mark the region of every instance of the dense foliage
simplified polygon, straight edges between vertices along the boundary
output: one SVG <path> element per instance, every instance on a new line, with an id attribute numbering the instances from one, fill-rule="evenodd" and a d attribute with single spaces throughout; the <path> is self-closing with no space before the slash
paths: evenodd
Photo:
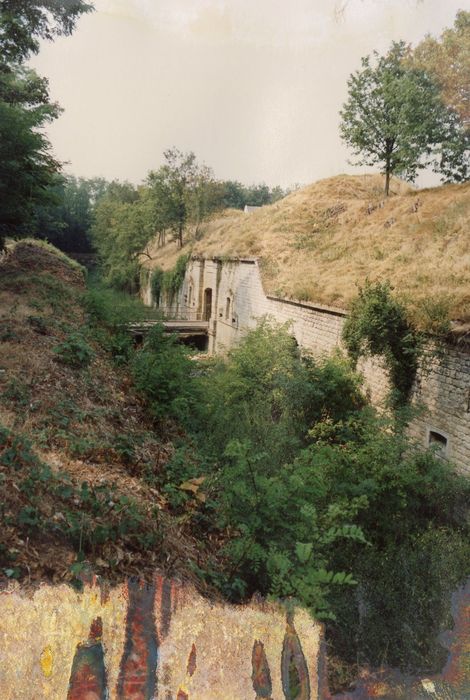
<path id="1" fill-rule="evenodd" d="M 470 64 L 470 11 L 458 10 L 453 27 L 445 29 L 439 39 L 429 35 L 416 46 L 411 57 L 411 63 L 418 68 L 424 70 L 433 76 L 439 85 L 445 103 L 455 111 L 467 128 L 470 128 L 470 103 L 469 86 Z"/>
<path id="2" fill-rule="evenodd" d="M 181 248 L 183 245 L 183 235 L 186 225 L 190 221 L 197 223 L 211 210 L 211 197 L 214 182 L 211 169 L 204 165 L 198 164 L 194 152 L 184 153 L 175 147 L 164 151 L 164 164 L 156 171 L 151 171 L 147 178 L 149 189 L 149 196 L 152 202 L 153 230 L 159 234 L 163 243 L 166 233 L 170 232 Z"/>
<path id="3" fill-rule="evenodd" d="M 446 653 L 436 640 L 439 632 L 448 626 L 449 594 L 469 572 L 470 551 L 468 526 L 462 514 L 470 492 L 468 480 L 455 474 L 448 463 L 429 452 L 417 451 L 406 435 L 405 426 L 397 417 L 377 416 L 361 395 L 359 378 L 342 357 L 319 360 L 301 356 L 287 326 L 278 326 L 266 320 L 224 358 L 196 363 L 188 359 L 187 350 L 167 339 L 159 329 L 137 353 L 133 366 L 138 386 L 159 419 L 177 416 L 189 432 L 168 464 L 161 487 L 177 511 L 190 506 L 194 525 L 201 537 L 211 533 L 222 539 L 226 564 L 222 570 L 198 570 L 200 577 L 218 585 L 229 598 L 239 600 L 254 593 L 293 598 L 327 620 L 332 654 L 351 668 L 358 663 L 389 664 L 409 670 L 431 670 L 438 667 Z"/>
<path id="4" fill-rule="evenodd" d="M 143 348 L 134 355 L 131 366 L 135 386 L 146 398 L 151 414 L 157 419 L 175 419 L 187 423 L 190 419 L 196 400 L 196 393 L 190 379 L 191 369 L 191 362 L 188 349 L 178 345 L 177 336 L 166 334 L 162 325 L 157 325 L 149 334 Z"/>
<path id="5" fill-rule="evenodd" d="M 153 302 L 158 306 L 161 302 L 163 295 L 166 294 L 170 305 L 182 286 L 184 280 L 187 264 L 189 259 L 189 255 L 180 255 L 173 269 L 165 271 L 158 267 L 152 271 L 150 281 Z"/>
<path id="6" fill-rule="evenodd" d="M 373 283 L 366 281 L 351 306 L 350 313 L 344 324 L 343 333 L 343 340 L 350 356 L 356 364 L 360 356 L 373 356 L 383 358 L 391 385 L 391 404 L 397 407 L 407 402 L 423 351 L 423 337 L 409 322 L 405 308 L 392 294 L 392 287 L 387 283 Z"/>
<path id="7" fill-rule="evenodd" d="M 94 218 L 94 209 L 97 203 L 106 192 L 110 185 L 102 178 L 87 179 L 70 176 L 58 175 L 52 185 L 48 187 L 52 200 L 45 206 L 36 206 L 34 228 L 37 236 L 48 241 L 66 253 L 78 253 L 93 254 L 93 249 L 90 231 Z"/>
<path id="8" fill-rule="evenodd" d="M 129 183 L 114 182 L 100 186 L 102 180 L 80 181 L 71 180 L 67 188 L 68 193 L 73 186 L 78 191 L 74 201 L 79 205 L 81 201 L 78 194 L 84 190 L 88 193 L 89 205 L 79 220 L 84 222 L 89 217 L 91 239 L 99 257 L 105 281 L 118 289 L 135 292 L 139 286 L 142 256 L 152 258 L 150 242 L 156 239 L 157 245 L 165 245 L 168 239 L 173 240 L 181 247 L 188 228 L 192 227 L 193 233 L 197 237 L 198 225 L 208 216 L 227 207 L 242 207 L 247 203 L 260 205 L 274 201 L 285 193 L 278 187 L 271 189 L 265 185 L 244 186 L 236 182 L 215 180 L 210 168 L 198 163 L 194 152 L 184 153 L 173 147 L 164 152 L 164 163 L 158 170 L 150 171 L 144 184 L 137 187 Z M 161 289 L 173 293 L 179 288 L 179 280 L 181 259 L 173 272 L 177 276 L 172 280 L 172 273 L 155 272 L 153 276 L 154 299 L 159 299 Z M 62 239 L 65 243 L 70 238 L 63 235 Z"/>
<path id="9" fill-rule="evenodd" d="M 39 52 L 39 39 L 53 40 L 56 36 L 71 34 L 79 17 L 84 13 L 92 10 L 93 5 L 82 0 L 69 0 L 65 2 L 61 0 L 0 0 L 0 54 L 3 60 L 10 62 L 20 62 L 26 60 L 30 55 Z"/>
<path id="10" fill-rule="evenodd" d="M 50 144 L 43 131 L 45 126 L 59 115 L 59 107 L 50 101 L 47 80 L 38 76 L 34 71 L 25 67 L 24 63 L 32 53 L 38 53 L 40 38 L 51 39 L 58 35 L 71 33 L 79 16 L 91 9 L 91 5 L 81 1 L 63 3 L 56 0 L 1 0 L 0 5 L 0 224 L 0 249 L 6 235 L 17 236 L 35 232 L 36 208 L 49 206 L 55 203 L 53 188 L 60 165 L 52 156 Z"/>
<path id="11" fill-rule="evenodd" d="M 105 194 L 98 202 L 94 210 L 94 219 L 91 231 L 92 240 L 99 257 L 105 282 L 119 289 L 134 292 L 139 288 L 140 271 L 139 256 L 154 233 L 151 216 L 151 203 L 144 190 L 127 183 L 111 183 Z"/>

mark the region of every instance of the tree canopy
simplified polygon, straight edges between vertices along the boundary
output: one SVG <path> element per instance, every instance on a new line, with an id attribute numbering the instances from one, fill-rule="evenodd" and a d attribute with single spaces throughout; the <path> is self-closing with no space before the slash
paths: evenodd
<path id="1" fill-rule="evenodd" d="M 190 218 L 200 220 L 207 210 L 207 197 L 213 177 L 212 171 L 208 166 L 197 164 L 196 155 L 192 152 L 185 153 L 174 147 L 163 152 L 165 163 L 156 171 L 151 171 L 147 178 L 154 204 L 154 223 L 156 231 L 161 232 L 168 230 L 172 231 L 179 246 L 183 247 L 183 234 L 186 224 Z"/>
<path id="2" fill-rule="evenodd" d="M 61 34 L 69 34 L 73 29 L 79 15 L 92 9 L 91 5 L 80 0 L 64 3 L 57 0 L 0 0 L 0 248 L 6 235 L 16 236 L 34 232 L 38 210 L 57 203 L 57 175 L 61 164 L 52 156 L 50 144 L 43 131 L 45 126 L 59 115 L 60 107 L 50 101 L 47 80 L 24 66 L 25 60 L 39 49 L 39 38 L 50 39 Z"/>
<path id="3" fill-rule="evenodd" d="M 93 10 L 93 5 L 82 0 L 29 0 L 0 0 L 0 61 L 7 63 L 24 61 L 32 53 L 37 53 L 39 49 L 39 39 L 52 40 L 55 36 L 71 34 L 75 27 L 77 19 L 85 12 Z"/>
<path id="4" fill-rule="evenodd" d="M 445 29 L 440 38 L 436 39 L 430 35 L 417 45 L 412 54 L 410 64 L 415 67 L 429 73 L 438 83 L 445 103 L 457 113 L 466 128 L 470 130 L 470 12 L 461 10 L 457 14 L 453 28 Z"/>
<path id="5" fill-rule="evenodd" d="M 410 48 L 403 42 L 394 42 L 385 56 L 380 56 L 377 52 L 362 59 L 362 69 L 352 74 L 348 81 L 348 98 L 341 112 L 341 137 L 352 149 L 358 165 L 371 165 L 381 164 L 386 178 L 385 192 L 388 196 L 391 174 L 397 174 L 413 182 L 419 170 L 431 164 L 447 181 L 467 179 L 469 163 L 466 157 L 466 142 L 461 124 L 455 111 L 445 105 L 441 97 L 439 86 L 426 71 L 406 65 L 406 60 L 410 55 Z"/>

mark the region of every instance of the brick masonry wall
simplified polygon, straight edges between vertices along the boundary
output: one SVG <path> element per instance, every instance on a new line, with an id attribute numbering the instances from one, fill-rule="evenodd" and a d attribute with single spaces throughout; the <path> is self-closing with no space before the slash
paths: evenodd
<path id="1" fill-rule="evenodd" d="M 184 283 L 176 303 L 180 311 L 204 312 L 204 293 L 206 289 L 212 289 L 212 306 L 209 335 L 209 351 L 221 353 L 233 347 L 248 330 L 255 327 L 259 318 L 269 314 L 277 321 L 291 323 L 292 333 L 300 347 L 317 355 L 328 354 L 341 347 L 341 332 L 347 312 L 317 305 L 268 297 L 263 290 L 257 259 L 197 259 L 189 261 Z M 445 456 L 450 459 L 463 471 L 470 471 L 470 351 L 448 345 L 442 357 L 430 360 L 428 369 L 419 373 L 413 392 L 413 404 L 420 409 L 420 415 L 410 424 L 410 434 L 423 446 L 428 446 L 430 431 L 441 435 L 447 442 Z M 386 397 L 389 387 L 387 377 L 380 360 L 367 359 L 358 365 L 364 377 L 366 389 L 374 405 L 380 405 Z M 143 294 L 146 303 L 150 303 L 148 287 Z"/>

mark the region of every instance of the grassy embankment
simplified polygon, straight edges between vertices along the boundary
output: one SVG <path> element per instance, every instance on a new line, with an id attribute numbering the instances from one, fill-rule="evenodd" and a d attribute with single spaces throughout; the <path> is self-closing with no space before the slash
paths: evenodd
<path id="1" fill-rule="evenodd" d="M 187 231 L 184 249 L 178 250 L 174 242 L 160 249 L 153 247 L 150 266 L 171 269 L 179 255 L 189 252 L 206 256 L 255 256 L 259 258 L 264 288 L 270 294 L 348 308 L 365 278 L 375 281 L 389 280 L 405 302 L 413 319 L 424 329 L 431 327 L 437 316 L 445 315 L 459 323 L 470 322 L 470 254 L 468 246 L 468 220 L 470 212 L 470 184 L 444 186 L 419 191 L 398 180 L 393 179 L 390 198 L 384 199 L 382 177 L 378 175 L 353 176 L 341 175 L 308 185 L 279 201 L 250 214 L 229 210 L 199 226 L 197 231 Z"/>

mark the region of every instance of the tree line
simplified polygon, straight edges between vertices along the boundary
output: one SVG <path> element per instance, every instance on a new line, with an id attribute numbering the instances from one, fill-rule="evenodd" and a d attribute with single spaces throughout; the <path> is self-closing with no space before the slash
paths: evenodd
<path id="1" fill-rule="evenodd" d="M 39 39 L 52 40 L 58 36 L 72 33 L 80 16 L 93 10 L 93 5 L 83 0 L 0 0 L 0 249 L 6 237 L 18 238 L 28 235 L 45 238 L 67 252 L 90 252 L 95 249 L 101 254 L 114 244 L 103 242 L 104 232 L 99 222 L 112 223 L 124 214 L 124 220 L 118 231 L 108 230 L 114 243 L 131 238 L 135 240 L 125 252 L 132 255 L 136 244 L 143 246 L 153 234 L 175 236 L 181 246 L 185 226 L 218 209 L 268 204 L 285 195 L 283 189 L 262 184 L 247 186 L 232 180 L 216 180 L 210 167 L 198 163 L 194 152 L 183 153 L 174 147 L 165 151 L 163 166 L 149 173 L 144 183 L 137 187 L 126 182 L 107 182 L 102 178 L 78 178 L 64 174 L 62 165 L 54 155 L 44 130 L 62 111 L 59 105 L 50 100 L 48 81 L 26 65 L 29 58 L 39 52 Z"/>
<path id="2" fill-rule="evenodd" d="M 128 289 L 135 289 L 138 273 L 138 255 L 155 235 L 162 246 L 169 238 L 182 247 L 186 228 L 191 224 L 196 230 L 203 219 L 217 210 L 269 204 L 284 196 L 288 191 L 263 184 L 247 186 L 237 181 L 216 179 L 211 168 L 198 162 L 194 153 L 171 148 L 164 152 L 162 165 L 148 174 L 139 187 L 126 182 L 107 182 L 101 178 L 84 179 L 65 175 L 44 132 L 45 126 L 60 115 L 60 106 L 50 100 L 47 80 L 26 66 L 27 59 L 39 51 L 39 40 L 72 33 L 79 16 L 94 9 L 91 4 L 80 0 L 65 3 L 58 0 L 0 0 L 0 249 L 5 238 L 31 235 L 46 238 L 67 252 L 98 252 L 108 281 Z M 444 182 L 463 182 L 470 176 L 470 12 L 458 11 L 453 27 L 445 30 L 440 38 L 428 36 L 414 48 L 402 42 L 394 42 L 385 57 L 376 53 L 362 59 L 362 68 L 351 75 L 348 84 L 348 97 L 341 112 L 340 135 L 354 153 L 357 165 L 380 165 L 385 175 L 385 192 L 389 193 L 391 176 L 396 175 L 413 182 L 421 169 L 430 167 L 440 174 Z"/>
<path id="3" fill-rule="evenodd" d="M 287 193 L 279 187 L 271 188 L 265 184 L 246 186 L 236 181 L 222 181 L 215 178 L 212 170 L 207 165 L 198 163 L 194 152 L 183 153 L 175 147 L 164 151 L 164 163 L 156 170 L 150 171 L 145 181 L 137 186 L 127 182 L 106 182 L 96 197 L 101 181 L 80 181 L 70 180 L 72 200 L 76 199 L 76 195 L 84 190 L 88 191 L 88 207 L 83 209 L 86 217 L 82 222 L 82 231 L 89 222 L 88 241 L 98 254 L 105 280 L 114 287 L 133 292 L 139 288 L 140 260 L 142 253 L 149 255 L 148 244 L 155 239 L 160 247 L 173 240 L 182 248 L 186 231 L 189 226 L 197 230 L 202 221 L 214 213 L 228 208 L 243 209 L 246 204 L 260 206 L 274 202 Z M 73 236 L 75 232 L 68 227 L 67 233 Z"/>

